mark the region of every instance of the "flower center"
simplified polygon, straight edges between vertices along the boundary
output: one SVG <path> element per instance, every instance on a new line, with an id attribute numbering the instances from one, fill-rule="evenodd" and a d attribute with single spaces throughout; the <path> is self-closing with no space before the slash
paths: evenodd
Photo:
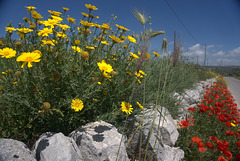
<path id="1" fill-rule="evenodd" d="M 33 58 L 31 57 L 27 57 L 26 60 L 28 62 L 32 62 L 33 60 Z"/>
<path id="2" fill-rule="evenodd" d="M 103 66 L 102 69 L 106 71 L 108 68 L 105 66 Z"/>
<path id="3" fill-rule="evenodd" d="M 2 53 L 4 54 L 2 55 L 8 56 L 10 53 L 8 51 L 6 51 Z"/>
<path id="4" fill-rule="evenodd" d="M 75 103 L 76 108 L 77 107 L 80 107 L 80 103 Z"/>

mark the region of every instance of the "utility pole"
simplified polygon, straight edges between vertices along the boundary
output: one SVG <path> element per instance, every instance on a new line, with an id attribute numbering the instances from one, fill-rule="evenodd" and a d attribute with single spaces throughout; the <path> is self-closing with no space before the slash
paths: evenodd
<path id="1" fill-rule="evenodd" d="M 205 49 L 204 62 L 204 69 L 206 65 L 206 42 L 205 45 Z"/>
<path id="2" fill-rule="evenodd" d="M 198 62 L 199 56 L 197 56 L 197 65 L 198 67 Z"/>

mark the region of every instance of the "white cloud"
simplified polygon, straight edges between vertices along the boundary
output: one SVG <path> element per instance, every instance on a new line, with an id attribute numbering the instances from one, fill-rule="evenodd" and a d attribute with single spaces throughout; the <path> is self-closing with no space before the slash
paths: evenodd
<path id="1" fill-rule="evenodd" d="M 235 57 L 239 56 L 240 58 L 240 47 L 234 49 L 230 51 L 229 52 L 229 56 L 234 57 Z"/>
<path id="2" fill-rule="evenodd" d="M 207 65 L 239 65 L 240 67 L 240 47 L 238 47 L 234 49 L 229 51 L 219 50 L 217 45 L 209 45 L 208 47 L 207 45 L 206 61 Z M 200 44 L 196 44 L 192 46 L 186 49 L 185 48 L 185 52 L 183 52 L 183 55 L 187 56 L 193 59 L 195 63 L 197 63 L 203 65 L 204 63 L 205 50 L 205 46 L 201 46 Z"/>
<path id="3" fill-rule="evenodd" d="M 214 56 L 224 56 L 226 54 L 222 51 L 223 50 L 219 51 L 215 54 L 212 55 Z"/>
<path id="4" fill-rule="evenodd" d="M 222 66 L 227 65 L 240 65 L 240 59 L 236 59 L 222 58 L 218 58 L 217 61 L 218 64 L 215 65 L 224 65 Z"/>
<path id="5" fill-rule="evenodd" d="M 207 48 L 208 49 L 215 47 L 215 45 L 208 45 Z"/>
<path id="6" fill-rule="evenodd" d="M 204 50 L 201 46 L 200 44 L 196 44 L 188 48 L 186 52 L 182 53 L 186 56 L 195 57 L 199 56 L 204 55 L 205 51 Z"/>

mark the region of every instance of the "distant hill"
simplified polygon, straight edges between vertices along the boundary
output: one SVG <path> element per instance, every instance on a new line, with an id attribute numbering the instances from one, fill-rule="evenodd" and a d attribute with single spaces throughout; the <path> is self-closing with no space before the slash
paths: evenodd
<path id="1" fill-rule="evenodd" d="M 213 71 L 214 72 L 224 76 L 229 76 L 233 77 L 240 78 L 240 66 L 208 66 L 207 68 Z"/>

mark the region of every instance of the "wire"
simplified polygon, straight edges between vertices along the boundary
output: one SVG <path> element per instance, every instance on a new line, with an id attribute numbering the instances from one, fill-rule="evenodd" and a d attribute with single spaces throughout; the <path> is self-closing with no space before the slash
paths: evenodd
<path id="1" fill-rule="evenodd" d="M 176 17 L 181 24 L 182 24 L 184 28 L 192 38 L 193 39 L 197 42 L 199 43 L 199 42 L 193 35 L 183 22 L 174 10 L 168 2 L 168 0 L 165 0 L 166 3 L 170 9 Z"/>

